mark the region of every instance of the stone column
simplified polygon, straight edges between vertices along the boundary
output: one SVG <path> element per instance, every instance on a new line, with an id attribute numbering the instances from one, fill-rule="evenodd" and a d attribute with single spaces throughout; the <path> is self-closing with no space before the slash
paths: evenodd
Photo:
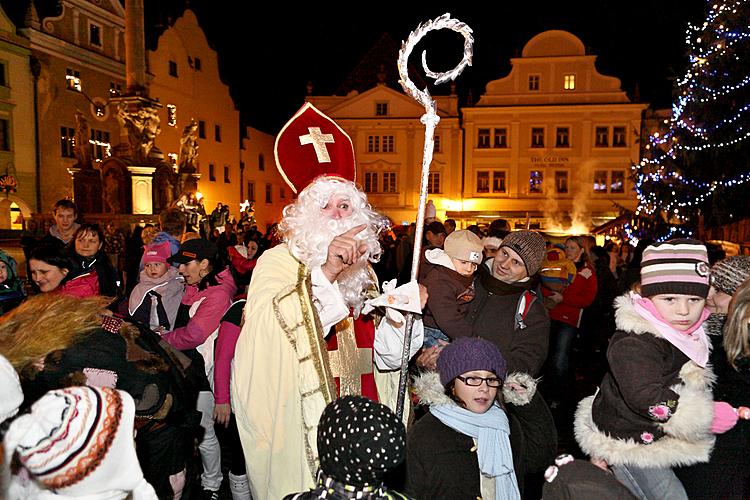
<path id="1" fill-rule="evenodd" d="M 143 0 L 126 0 L 125 5 L 126 25 L 125 38 L 126 56 L 125 60 L 126 64 L 126 82 L 127 94 L 132 95 L 146 95 L 146 76 L 144 22 L 144 7 Z"/>
<path id="2" fill-rule="evenodd" d="M 153 214 L 153 175 L 156 169 L 155 167 L 133 166 L 129 166 L 127 170 L 131 173 L 132 187 L 132 214 Z"/>

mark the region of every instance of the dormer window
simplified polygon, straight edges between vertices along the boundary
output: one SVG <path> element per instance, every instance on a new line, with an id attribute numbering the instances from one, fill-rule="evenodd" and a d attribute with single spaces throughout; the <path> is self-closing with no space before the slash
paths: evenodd
<path id="1" fill-rule="evenodd" d="M 564 90 L 574 90 L 576 86 L 576 78 L 575 80 L 576 75 L 574 74 L 567 74 L 565 75 L 564 76 Z"/>
<path id="2" fill-rule="evenodd" d="M 528 80 L 528 90 L 531 91 L 539 91 L 540 89 L 540 75 L 529 75 Z"/>
<path id="3" fill-rule="evenodd" d="M 380 103 L 376 103 L 375 115 L 378 116 L 388 116 L 388 103 L 386 102 L 378 102 Z"/>

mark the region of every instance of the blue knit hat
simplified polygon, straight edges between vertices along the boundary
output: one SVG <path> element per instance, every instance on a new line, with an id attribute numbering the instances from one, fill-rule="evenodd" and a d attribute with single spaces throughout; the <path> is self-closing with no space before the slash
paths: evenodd
<path id="1" fill-rule="evenodd" d="M 484 370 L 492 372 L 501 379 L 505 379 L 507 370 L 507 364 L 499 350 L 494 344 L 486 340 L 479 338 L 462 337 L 453 341 L 441 351 L 437 361 L 437 369 L 440 375 L 441 383 L 445 386 L 458 376 L 464 373 L 477 370 Z"/>

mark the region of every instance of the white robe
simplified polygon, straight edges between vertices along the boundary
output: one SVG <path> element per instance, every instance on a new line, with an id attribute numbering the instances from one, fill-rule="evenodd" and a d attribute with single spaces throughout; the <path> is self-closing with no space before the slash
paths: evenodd
<path id="1" fill-rule="evenodd" d="M 286 245 L 280 245 L 264 253 L 253 272 L 244 313 L 244 324 L 236 346 L 231 387 L 233 409 L 236 417 L 252 494 L 256 500 L 279 499 L 290 493 L 305 491 L 313 487 L 318 465 L 316 436 L 319 417 L 326 405 L 336 397 L 336 389 L 330 368 L 324 336 L 331 326 L 348 316 L 349 311 L 341 298 L 336 284 L 328 283 L 318 268 L 312 272 L 291 255 Z M 394 409 L 396 404 L 404 325 L 393 324 L 383 319 L 376 329 L 374 371 L 380 401 Z M 423 327 L 420 318 L 413 326 L 411 356 L 421 347 Z"/>

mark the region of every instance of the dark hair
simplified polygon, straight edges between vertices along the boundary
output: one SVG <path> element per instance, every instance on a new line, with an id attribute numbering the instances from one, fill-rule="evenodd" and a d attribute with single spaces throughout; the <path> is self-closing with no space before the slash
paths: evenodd
<path id="1" fill-rule="evenodd" d="M 160 230 L 176 237 L 180 236 L 185 232 L 186 226 L 186 216 L 179 208 L 171 208 L 163 211 L 159 214 L 159 220 Z"/>
<path id="2" fill-rule="evenodd" d="M 82 223 L 79 227 L 74 233 L 72 242 L 74 242 L 81 236 L 86 233 L 96 234 L 99 239 L 100 243 L 104 243 L 105 236 L 99 224 L 93 223 Z M 74 250 L 74 244 L 73 247 Z"/>
<path id="3" fill-rule="evenodd" d="M 80 268 L 71 257 L 66 254 L 64 248 L 54 244 L 43 244 L 34 248 L 29 255 L 28 261 L 35 260 L 41 261 L 49 265 L 69 270 L 58 286 L 60 286 L 79 274 Z M 39 291 L 35 284 L 34 285 L 35 290 Z"/>
<path id="4" fill-rule="evenodd" d="M 217 252 L 213 259 L 208 258 L 210 270 L 206 276 L 202 278 L 200 282 L 197 285 L 199 290 L 204 290 L 210 286 L 215 286 L 219 284 L 217 277 L 217 275 L 227 267 L 227 263 L 225 258 L 222 254 L 222 252 Z"/>
<path id="5" fill-rule="evenodd" d="M 53 208 L 53 214 L 55 214 L 61 209 L 72 209 L 75 215 L 78 216 L 78 208 L 76 204 L 72 200 L 66 199 L 61 199 L 56 202 Z"/>

